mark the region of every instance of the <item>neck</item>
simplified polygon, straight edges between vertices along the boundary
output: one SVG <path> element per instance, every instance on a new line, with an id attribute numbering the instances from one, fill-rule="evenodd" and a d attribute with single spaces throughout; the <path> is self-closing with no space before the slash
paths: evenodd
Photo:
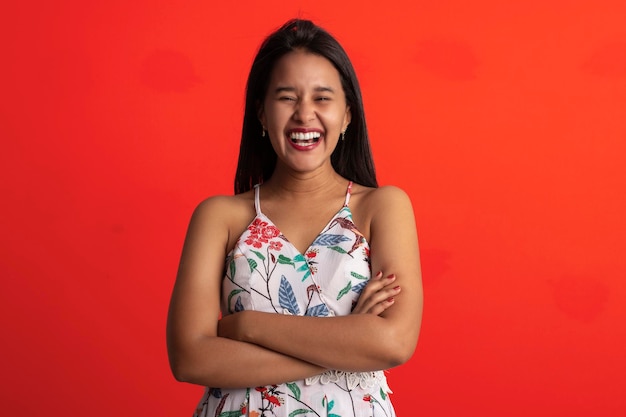
<path id="1" fill-rule="evenodd" d="M 327 194 L 332 188 L 337 186 L 346 187 L 346 180 L 338 174 L 332 168 L 328 169 L 322 169 L 312 172 L 303 173 L 287 170 L 278 165 L 277 166 L 272 176 L 264 185 L 265 188 L 271 190 L 273 193 L 287 195 L 293 198 L 309 198 L 314 195 L 319 194 Z"/>

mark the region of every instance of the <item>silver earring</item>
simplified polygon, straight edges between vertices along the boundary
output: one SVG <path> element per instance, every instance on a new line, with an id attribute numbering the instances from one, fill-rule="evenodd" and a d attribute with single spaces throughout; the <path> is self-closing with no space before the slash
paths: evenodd
<path id="1" fill-rule="evenodd" d="M 266 131 L 264 127 L 263 126 L 262 133 L 262 134 L 263 139 L 266 135 Z"/>
<path id="2" fill-rule="evenodd" d="M 341 141 L 344 141 L 345 139 L 345 133 L 346 131 L 345 130 L 341 132 Z"/>

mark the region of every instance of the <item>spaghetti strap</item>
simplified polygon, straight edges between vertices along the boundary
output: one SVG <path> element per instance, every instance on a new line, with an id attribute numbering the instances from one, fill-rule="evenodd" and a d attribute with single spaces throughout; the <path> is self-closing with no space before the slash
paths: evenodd
<path id="1" fill-rule="evenodd" d="M 260 184 L 256 184 L 254 187 L 255 193 L 255 207 L 256 215 L 258 216 L 262 214 L 261 212 L 260 205 Z"/>
<path id="2" fill-rule="evenodd" d="M 351 194 L 351 190 L 353 183 L 354 182 L 350 181 L 347 188 L 345 201 L 344 203 L 344 207 L 348 207 L 350 199 Z"/>

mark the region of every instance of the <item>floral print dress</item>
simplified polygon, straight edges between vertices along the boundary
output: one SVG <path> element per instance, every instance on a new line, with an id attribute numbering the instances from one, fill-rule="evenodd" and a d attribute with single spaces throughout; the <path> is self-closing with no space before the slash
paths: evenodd
<path id="1" fill-rule="evenodd" d="M 300 253 L 261 210 L 258 184 L 255 188 L 255 201 L 256 217 L 240 237 L 226 259 L 225 274 L 222 285 L 222 313 L 226 315 L 245 310 L 253 310 L 280 314 L 328 317 L 350 314 L 371 274 L 368 242 L 355 227 L 349 206 L 351 182 L 347 190 L 345 202 L 305 252 Z M 193 417 L 237 417 L 241 416 L 260 417 L 320 417 L 395 417 L 389 397 L 390 392 L 383 371 L 369 372 L 345 372 L 332 370 L 311 378 L 275 385 L 234 389 L 207 388 Z"/>

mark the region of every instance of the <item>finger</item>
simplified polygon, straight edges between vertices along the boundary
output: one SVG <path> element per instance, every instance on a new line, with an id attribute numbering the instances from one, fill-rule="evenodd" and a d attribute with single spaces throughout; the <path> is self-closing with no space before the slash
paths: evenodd
<path id="1" fill-rule="evenodd" d="M 380 315 L 381 314 L 394 304 L 396 298 L 392 297 L 391 297 L 377 304 L 371 309 L 368 312 L 368 314 Z"/>
<path id="2" fill-rule="evenodd" d="M 363 303 L 363 311 L 369 312 L 378 305 L 396 297 L 401 291 L 401 286 L 396 286 L 392 288 L 388 288 L 381 290 L 374 294 L 367 300 Z"/>
<path id="3" fill-rule="evenodd" d="M 353 311 L 355 313 L 370 313 L 373 308 L 379 304 L 384 302 L 389 299 L 394 297 L 400 293 L 401 289 L 399 286 L 386 286 L 386 287 L 372 294 L 366 295 L 362 294 L 357 305 Z"/>
<path id="4" fill-rule="evenodd" d="M 394 273 L 383 278 L 375 279 L 370 280 L 365 287 L 361 293 L 361 297 L 366 299 L 373 294 L 379 291 L 395 281 L 396 278 Z"/>
<path id="5" fill-rule="evenodd" d="M 376 292 L 384 287 L 383 272 L 379 271 L 373 278 L 369 280 L 367 284 L 363 289 L 360 294 L 356 305 L 353 309 L 353 312 L 361 312 L 364 305 L 371 295 L 376 293 Z"/>
<path id="6" fill-rule="evenodd" d="M 370 280 L 366 286 L 362 291 L 353 312 L 361 313 L 366 312 L 377 303 L 386 299 L 377 294 L 395 280 L 395 275 L 390 275 L 382 279 L 382 272 L 379 272 L 375 278 L 379 279 Z"/>

